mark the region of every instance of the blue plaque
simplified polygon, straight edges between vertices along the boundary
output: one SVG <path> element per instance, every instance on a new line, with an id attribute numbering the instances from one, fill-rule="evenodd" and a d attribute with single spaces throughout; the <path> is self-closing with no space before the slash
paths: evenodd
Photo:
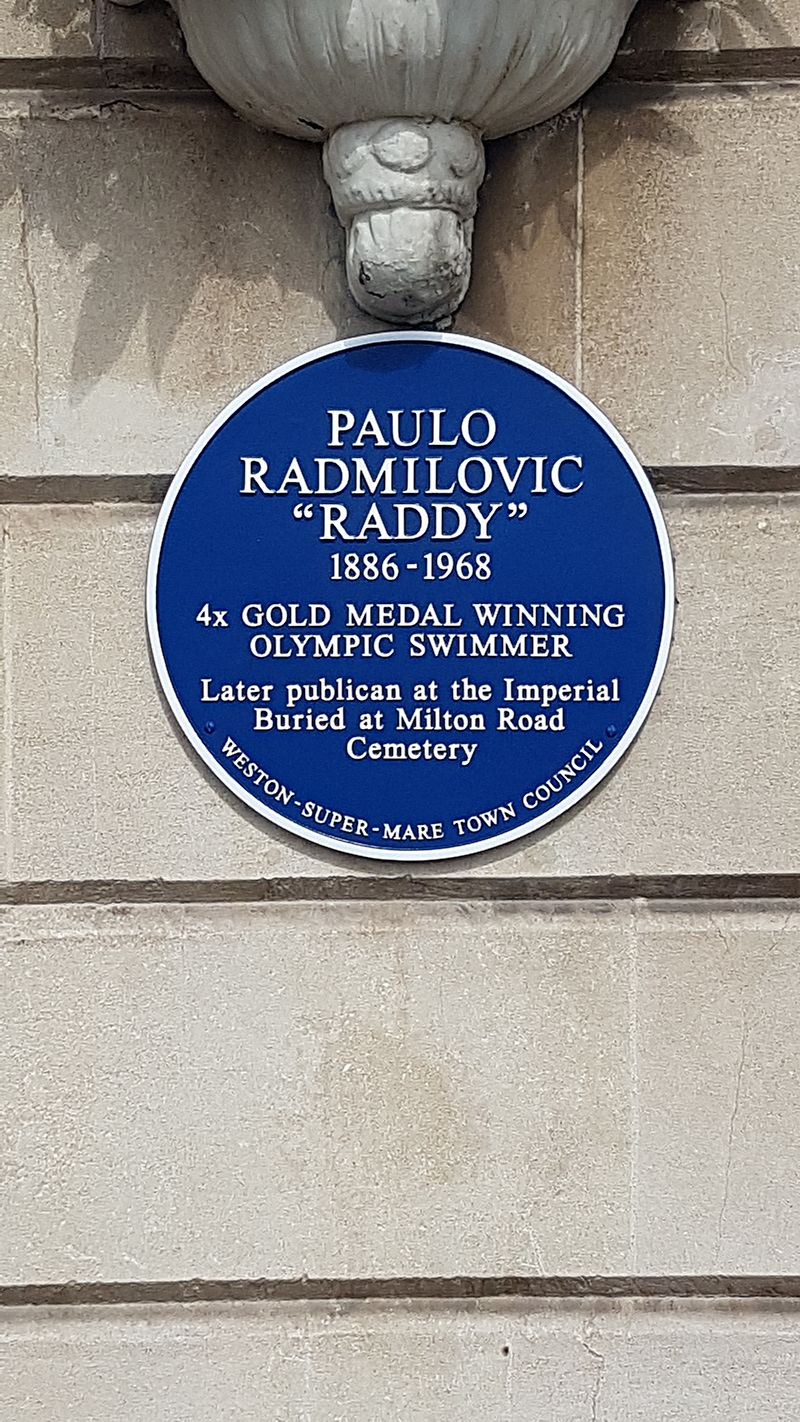
<path id="1" fill-rule="evenodd" d="M 171 709 L 191 744 L 223 784 L 259 815 L 318 844 L 383 860 L 432 860 L 465 855 L 509 842 L 553 821 L 588 795 L 619 761 L 645 721 L 666 666 L 673 621 L 673 572 L 665 525 L 648 480 L 626 444 L 601 413 L 565 381 L 514 352 L 460 336 L 412 333 L 364 337 L 317 350 L 284 366 L 238 397 L 201 437 L 172 483 L 154 534 L 148 577 L 148 624 L 155 665 Z"/>

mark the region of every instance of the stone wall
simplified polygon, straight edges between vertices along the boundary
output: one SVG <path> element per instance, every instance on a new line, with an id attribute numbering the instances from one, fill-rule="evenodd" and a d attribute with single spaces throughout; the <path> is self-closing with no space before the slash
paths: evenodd
<path id="1" fill-rule="evenodd" d="M 797 599 L 800 528 L 800 218 L 794 189 L 800 120 L 798 0 L 643 1 L 611 74 L 579 108 L 546 127 L 494 145 L 477 235 L 475 283 L 456 329 L 512 345 L 575 381 L 614 419 L 653 473 L 674 541 L 679 602 L 675 647 L 658 703 L 633 751 L 597 796 L 553 829 L 493 855 L 426 868 L 365 864 L 305 845 L 254 818 L 206 777 L 170 723 L 149 668 L 142 613 L 145 558 L 158 502 L 184 450 L 232 394 L 284 359 L 330 339 L 374 329 L 346 295 L 339 231 L 313 148 L 247 130 L 194 76 L 164 5 L 126 11 L 69 0 L 0 0 L 0 459 L 3 718 L 0 920 L 5 966 L 0 1007 L 4 1133 L 0 1191 L 0 1415 L 12 1422 L 298 1419 L 730 1422 L 784 1422 L 800 1410 L 800 990 L 800 674 Z"/>

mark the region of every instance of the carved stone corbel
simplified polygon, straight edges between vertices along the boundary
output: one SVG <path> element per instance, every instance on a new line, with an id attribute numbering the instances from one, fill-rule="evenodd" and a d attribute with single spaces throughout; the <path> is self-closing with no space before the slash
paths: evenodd
<path id="1" fill-rule="evenodd" d="M 172 0 L 193 62 L 211 86 L 240 116 L 261 127 L 324 143 L 324 169 L 339 217 L 347 232 L 347 271 L 352 294 L 361 308 L 383 320 L 405 324 L 438 323 L 453 314 L 465 296 L 470 282 L 473 221 L 484 171 L 483 139 L 511 133 L 550 118 L 580 97 L 609 65 L 636 0 Z M 115 0 L 116 4 L 135 5 L 140 0 Z"/>

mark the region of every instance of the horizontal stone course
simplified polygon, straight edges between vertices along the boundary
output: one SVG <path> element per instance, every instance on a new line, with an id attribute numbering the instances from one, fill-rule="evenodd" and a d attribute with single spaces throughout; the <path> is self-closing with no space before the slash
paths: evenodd
<path id="1" fill-rule="evenodd" d="M 28 102 L 0 118 L 0 271 L 0 367 L 15 415 L 0 427 L 0 473 L 7 476 L 161 474 L 176 468 L 205 426 L 242 389 L 286 360 L 326 342 L 376 328 L 350 301 L 344 274 L 344 237 L 322 176 L 320 145 L 302 144 L 257 132 L 219 106 L 139 95 L 134 104 L 82 95 L 73 105 L 53 97 L 30 119 Z M 574 375 L 574 243 L 577 124 L 575 120 L 495 148 L 490 165 L 498 205 L 487 204 L 478 225 L 476 279 L 461 318 L 461 330 L 527 348 L 568 376 Z"/>
<path id="2" fill-rule="evenodd" d="M 0 1276 L 5 1284 L 181 1279 L 750 1274 L 793 1273 L 800 1243 L 796 960 L 800 939 L 798 907 L 648 910 L 642 907 L 299 903 L 258 907 L 16 908 L 0 916 L 7 981 L 0 1026 L 6 1050 Z"/>
<path id="3" fill-rule="evenodd" d="M 148 655 L 142 613 L 147 552 L 155 514 L 149 507 L 64 507 L 6 508 L 5 659 L 9 681 L 5 765 L 6 878 L 16 881 L 120 880 L 257 880 L 284 876 L 373 875 L 376 865 L 306 845 L 247 812 L 207 774 L 189 749 L 159 697 Z M 492 855 L 414 869 L 431 877 L 597 876 L 793 873 L 800 839 L 800 762 L 795 593 L 800 500 L 793 495 L 734 499 L 669 497 L 666 508 L 677 568 L 678 606 L 675 643 L 662 690 L 640 737 L 624 762 L 579 811 L 546 831 Z M 380 865 L 381 874 L 406 874 L 406 866 Z"/>
<path id="4" fill-rule="evenodd" d="M 307 1422 L 426 1422 L 459 1422 L 476 1416 L 500 1422 L 515 1414 L 531 1422 L 572 1422 L 581 1417 L 617 1422 L 644 1416 L 687 1422 L 728 1422 L 731 1417 L 783 1422 L 797 1409 L 799 1316 L 795 1306 L 741 1306 L 721 1304 L 425 1306 L 401 1304 L 390 1306 L 260 1306 L 52 1311 L 5 1311 L 0 1330 L 0 1357 L 9 1359 L 0 1379 L 0 1407 L 17 1422 L 31 1422 L 45 1415 L 54 1422 L 103 1422 L 123 1414 L 128 1422 L 214 1422 L 263 1416 Z"/>
<path id="5" fill-rule="evenodd" d="M 318 148 L 257 133 L 218 107 L 152 100 L 134 107 L 86 105 L 66 123 L 51 103 L 38 118 L 5 117 L 0 126 L 5 185 L 1 360 L 7 363 L 16 416 L 0 430 L 0 469 L 5 475 L 163 474 L 174 468 L 206 424 L 236 392 L 281 361 L 326 341 L 375 328 L 354 307 L 344 285 L 342 236 L 321 175 Z M 800 430 L 792 400 L 800 330 L 786 295 L 795 278 L 791 255 L 800 240 L 800 224 L 785 175 L 792 162 L 800 101 L 795 89 L 681 90 L 673 98 L 654 100 L 648 89 L 630 86 L 593 96 L 583 130 L 582 260 L 576 265 L 577 120 L 573 119 L 493 145 L 477 234 L 474 282 L 457 329 L 512 345 L 578 382 L 616 422 L 642 459 L 654 465 L 760 465 L 800 463 Z"/>
<path id="6" fill-rule="evenodd" d="M 282 139 L 267 139 L 221 110 L 173 109 L 149 114 L 144 100 L 138 110 L 86 108 L 71 118 L 13 119 L 0 126 L 8 195 L 16 226 L 9 236 L 9 279 L 0 296 L 8 346 L 19 345 L 28 357 L 18 376 L 20 418 L 0 431 L 0 463 L 4 473 L 156 473 L 176 467 L 210 417 L 257 374 L 336 335 L 335 313 L 343 307 L 343 278 L 332 258 L 339 235 L 315 151 Z"/>
<path id="7" fill-rule="evenodd" d="M 578 926 L 493 911 L 284 905 L 274 909 L 10 911 L 2 919 L 5 954 L 13 962 L 4 1035 L 15 1032 L 6 1082 L 9 1160 L 0 1276 L 4 1281 L 127 1278 L 352 1276 L 556 1270 L 556 1263 L 611 1271 L 628 1250 L 628 1093 L 619 1090 L 627 1049 L 625 957 L 620 941 L 593 946 L 593 917 Z"/>

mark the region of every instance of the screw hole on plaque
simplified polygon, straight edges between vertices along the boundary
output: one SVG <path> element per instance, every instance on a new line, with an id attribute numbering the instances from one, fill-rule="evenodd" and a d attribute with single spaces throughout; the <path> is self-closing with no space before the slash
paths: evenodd
<path id="1" fill-rule="evenodd" d="M 213 734 L 216 728 L 214 722 L 210 721 L 205 724 L 204 730 L 206 734 L 211 735 Z"/>
<path id="2" fill-rule="evenodd" d="M 612 725 L 607 728 L 606 735 L 611 739 L 616 737 L 618 733 L 616 726 Z"/>

